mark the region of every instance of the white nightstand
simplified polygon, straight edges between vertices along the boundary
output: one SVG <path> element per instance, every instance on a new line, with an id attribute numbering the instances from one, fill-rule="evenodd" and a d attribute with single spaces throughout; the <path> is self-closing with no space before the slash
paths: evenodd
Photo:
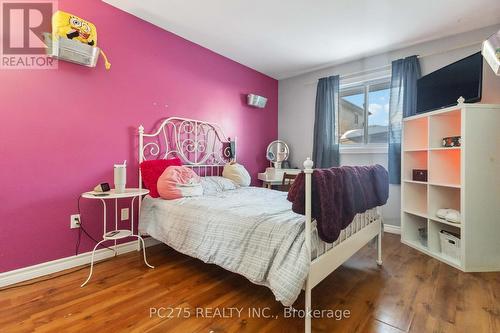
<path id="1" fill-rule="evenodd" d="M 88 277 L 81 287 L 85 286 L 92 276 L 93 271 L 94 255 L 97 248 L 100 244 L 106 241 L 114 240 L 114 250 L 116 256 L 116 241 L 123 238 L 130 237 L 135 237 L 142 242 L 144 263 L 151 268 L 155 268 L 148 263 L 146 257 L 144 240 L 138 233 L 134 235 L 134 203 L 136 199 L 148 194 L 149 190 L 145 189 L 131 188 L 127 188 L 124 193 L 117 193 L 113 190 L 106 192 L 86 192 L 82 194 L 82 198 L 96 200 L 100 200 L 103 205 L 103 233 L 102 240 L 97 243 L 92 251 L 90 271 Z M 118 229 L 118 199 L 122 199 L 124 198 L 131 198 L 130 229 Z M 107 218 L 106 213 L 107 211 L 106 200 L 115 200 L 115 229 L 111 231 L 106 232 L 107 228 Z"/>

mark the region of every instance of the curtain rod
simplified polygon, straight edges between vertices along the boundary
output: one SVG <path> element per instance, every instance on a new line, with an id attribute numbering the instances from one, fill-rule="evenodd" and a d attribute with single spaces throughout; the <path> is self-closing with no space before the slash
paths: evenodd
<path id="1" fill-rule="evenodd" d="M 426 54 L 417 56 L 419 59 L 440 54 L 442 54 L 460 49 L 477 45 L 478 44 L 482 43 L 482 39 L 481 41 L 477 41 L 449 49 Z M 362 74 L 367 74 L 371 72 L 375 72 L 384 69 L 388 68 L 387 69 L 391 67 L 391 63 L 386 65 L 380 66 L 365 70 L 340 75 L 340 78 L 344 78 L 343 79 Z M 318 82 L 319 78 L 315 80 L 317 81 L 305 83 L 304 85 L 310 85 L 315 84 Z"/>
<path id="2" fill-rule="evenodd" d="M 361 74 L 367 74 L 371 72 L 376 72 L 383 69 L 389 69 L 391 66 L 391 64 L 387 64 L 387 65 L 380 66 L 364 70 L 350 73 L 346 74 L 342 74 L 338 76 L 342 79 L 345 79 L 350 77 L 354 77 Z M 310 85 L 315 84 L 318 82 L 319 78 L 313 82 L 309 82 L 304 84 L 305 85 Z"/>

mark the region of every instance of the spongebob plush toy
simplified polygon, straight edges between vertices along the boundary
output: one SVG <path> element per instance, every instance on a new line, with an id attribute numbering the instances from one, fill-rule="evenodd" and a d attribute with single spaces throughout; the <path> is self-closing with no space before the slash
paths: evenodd
<path id="1" fill-rule="evenodd" d="M 97 31 L 95 25 L 77 16 L 61 11 L 54 12 L 52 19 L 52 32 L 55 37 L 66 38 L 78 41 L 85 44 L 96 47 L 97 45 Z M 111 66 L 106 56 L 101 49 L 100 52 L 104 59 L 106 69 L 109 70 Z"/>

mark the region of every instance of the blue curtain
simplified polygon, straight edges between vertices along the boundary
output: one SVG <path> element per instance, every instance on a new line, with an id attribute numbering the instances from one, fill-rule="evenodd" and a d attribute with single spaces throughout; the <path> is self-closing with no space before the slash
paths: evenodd
<path id="1" fill-rule="evenodd" d="M 389 158 L 388 162 L 389 176 L 389 182 L 392 184 L 400 184 L 401 178 L 401 141 L 402 119 L 409 116 L 416 114 L 416 98 L 417 92 L 416 85 L 417 81 L 421 76 L 420 64 L 417 56 L 411 56 L 406 58 L 396 60 L 392 62 L 392 71 L 390 91 L 389 122 Z"/>
<path id="2" fill-rule="evenodd" d="M 340 156 L 339 151 L 337 124 L 339 103 L 339 75 L 319 79 L 317 87 L 315 110 L 314 137 L 313 144 L 313 160 L 316 168 L 327 168 L 339 165 Z"/>

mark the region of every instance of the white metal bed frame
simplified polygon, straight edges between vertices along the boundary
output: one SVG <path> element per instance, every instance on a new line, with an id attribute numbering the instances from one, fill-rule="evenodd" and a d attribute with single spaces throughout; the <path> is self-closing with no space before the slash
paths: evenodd
<path id="1" fill-rule="evenodd" d="M 139 125 L 139 163 L 152 159 L 164 159 L 176 156 L 186 165 L 202 176 L 209 176 L 220 175 L 225 164 L 232 160 L 236 160 L 235 156 L 231 156 L 230 144 L 231 140 L 225 136 L 218 124 L 184 118 L 172 117 L 162 121 L 158 129 L 152 133 L 144 133 L 144 127 Z M 358 225 L 361 229 L 354 229 L 336 242 L 336 245 L 328 249 L 322 254 L 311 260 L 312 241 L 311 236 L 313 220 L 311 216 L 311 190 L 313 167 L 313 161 L 309 158 L 304 162 L 305 184 L 305 241 L 311 263 L 308 275 L 304 285 L 305 295 L 305 333 L 311 333 L 311 295 L 312 289 L 359 250 L 377 236 L 377 264 L 382 266 L 382 218 L 378 208 L 359 214 L 355 218 L 355 222 L 364 222 Z M 139 167 L 139 188 L 142 189 L 142 179 Z M 140 242 L 137 246 L 140 250 Z"/>

